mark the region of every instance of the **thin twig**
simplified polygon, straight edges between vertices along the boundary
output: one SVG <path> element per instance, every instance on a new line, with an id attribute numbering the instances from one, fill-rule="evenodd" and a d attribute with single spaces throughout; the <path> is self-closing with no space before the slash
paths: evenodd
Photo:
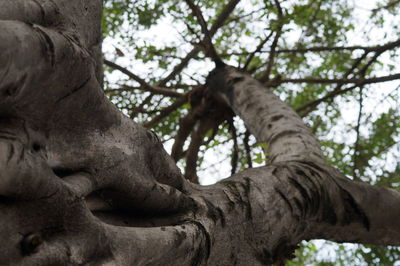
<path id="1" fill-rule="evenodd" d="M 354 145 L 353 160 L 353 176 L 354 180 L 358 180 L 359 178 L 357 173 L 358 163 L 357 163 L 359 152 L 358 154 L 359 148 L 360 134 L 360 130 L 361 120 L 363 108 L 363 86 L 361 86 L 359 90 L 359 111 L 357 120 L 357 124 L 355 129 L 356 133 L 356 140 Z"/>
<path id="2" fill-rule="evenodd" d="M 114 69 L 118 70 L 122 73 L 126 75 L 140 84 L 143 88 L 142 90 L 145 90 L 154 93 L 166 95 L 164 94 L 166 93 L 170 90 L 162 88 L 150 85 L 143 79 L 138 76 L 127 69 L 115 63 L 108 60 L 104 59 L 104 64 Z M 174 97 L 179 97 L 179 95 L 174 95 L 176 96 L 171 96 Z"/>
<path id="3" fill-rule="evenodd" d="M 365 46 L 358 45 L 352 46 L 336 46 L 332 47 L 328 46 L 320 46 L 304 48 L 281 49 L 275 50 L 275 53 L 297 53 L 318 52 L 330 52 L 346 50 L 350 51 L 357 50 L 363 50 L 366 52 L 372 52 L 382 50 L 387 50 L 395 48 L 400 46 L 400 39 L 398 40 L 381 45 Z M 220 57 L 228 57 L 232 55 L 247 55 L 252 54 L 249 52 L 234 52 L 227 54 L 221 54 Z M 271 53 L 271 50 L 261 50 L 260 53 Z"/>
<path id="4" fill-rule="evenodd" d="M 271 37 L 273 35 L 273 31 L 271 31 L 269 35 L 261 41 L 254 51 L 250 54 L 245 63 L 242 69 L 247 69 L 255 55 L 261 51 L 261 50 Z"/>
<path id="5" fill-rule="evenodd" d="M 283 16 L 283 12 L 279 2 L 278 0 L 274 0 L 274 2 L 276 6 L 278 14 L 278 22 L 279 24 L 273 41 L 270 48 L 270 53 L 268 61 L 267 69 L 266 69 L 265 73 L 261 79 L 262 82 L 266 82 L 269 81 L 272 68 L 274 63 L 275 57 L 276 52 L 275 51 L 280 37 L 282 33 L 283 22 L 282 20 Z"/>
<path id="6" fill-rule="evenodd" d="M 166 117 L 171 113 L 176 110 L 187 102 L 188 98 L 186 93 L 184 96 L 178 99 L 171 105 L 167 107 L 160 111 L 159 115 L 158 115 L 151 120 L 143 124 L 143 126 L 148 128 L 153 126 Z"/>
<path id="7" fill-rule="evenodd" d="M 148 104 L 153 99 L 154 95 L 152 93 L 146 97 L 138 107 L 134 107 L 130 114 L 130 117 L 132 118 L 136 117 L 139 113 L 141 113 L 143 109 L 144 111 L 144 106 Z"/>
<path id="8" fill-rule="evenodd" d="M 354 83 L 356 84 L 352 86 L 341 90 L 335 91 L 333 91 L 318 99 L 304 105 L 296 109 L 297 112 L 302 112 L 310 108 L 313 108 L 320 103 L 337 96 L 343 94 L 356 88 L 363 85 L 382 82 L 390 81 L 400 79 L 400 74 L 393 74 L 395 75 L 391 75 L 373 78 L 365 79 L 348 79 L 344 81 L 352 81 L 350 82 L 345 82 L 348 83 Z M 306 115 L 307 114 L 302 114 L 302 116 Z"/>
<path id="9" fill-rule="evenodd" d="M 136 87 L 124 84 L 119 86 L 121 87 L 117 89 L 109 89 L 104 92 L 106 92 L 110 93 L 111 92 L 118 92 L 131 91 L 138 90 L 152 92 L 150 93 L 158 94 L 171 97 L 179 98 L 183 96 L 183 94 L 169 89 L 160 88 L 156 87 L 152 87 L 152 88 L 140 86 L 141 87 Z"/>
<path id="10" fill-rule="evenodd" d="M 328 84 L 355 84 L 360 83 L 367 84 L 383 82 L 391 81 L 393 80 L 400 79 L 400 73 L 396 74 L 378 77 L 366 78 L 357 78 L 345 79 L 339 78 L 335 79 L 323 78 L 315 78 L 309 77 L 311 78 L 289 79 L 283 79 L 279 82 L 284 83 L 307 83 Z"/>
<path id="11" fill-rule="evenodd" d="M 259 12 L 266 9 L 264 8 L 266 7 L 261 7 L 263 8 L 260 8 L 256 10 L 254 10 L 246 14 L 231 18 L 231 19 L 226 21 L 227 25 L 228 24 L 232 22 L 237 21 L 243 20 L 242 19 L 252 15 Z M 262 14 L 260 17 L 260 18 L 265 15 L 266 14 Z"/>
<path id="12" fill-rule="evenodd" d="M 161 87 L 165 86 L 170 80 L 174 79 L 176 75 L 182 71 L 187 65 L 192 58 L 196 56 L 200 52 L 200 48 L 196 46 L 181 60 L 181 62 L 177 65 L 176 65 L 170 74 L 161 81 L 158 85 Z M 224 25 L 224 23 L 229 16 L 233 11 L 237 5 L 240 1 L 241 0 L 231 0 L 224 8 L 218 16 L 215 22 L 214 23 L 211 27 L 209 31 L 210 36 L 213 37 L 217 30 Z"/>
<path id="13" fill-rule="evenodd" d="M 346 72 L 343 76 L 342 78 L 345 79 L 349 77 L 361 63 L 366 57 L 367 56 L 369 52 L 365 51 L 363 54 L 363 55 L 353 62 L 352 66 Z M 314 104 L 316 105 L 310 106 L 306 112 L 302 113 L 303 116 L 305 116 L 314 110 L 318 105 L 319 104 Z M 345 83 L 340 83 L 336 85 L 336 87 L 332 90 L 335 91 L 340 91 Z M 334 97 L 327 99 L 327 102 L 329 102 L 333 101 Z"/>
<path id="14" fill-rule="evenodd" d="M 323 101 L 331 101 L 336 96 L 359 87 L 359 85 L 364 85 L 370 83 L 376 83 L 374 82 L 360 82 L 360 84 L 357 83 L 353 86 L 344 90 L 341 90 L 341 88 L 345 83 L 338 83 L 336 87 L 332 92 L 328 94 L 330 97 L 324 99 Z M 376 51 L 374 55 L 354 76 L 358 76 L 363 77 L 367 71 L 370 66 L 377 60 L 380 55 L 386 51 L 387 47 L 383 48 L 382 48 Z M 305 116 L 314 110 L 322 101 L 317 100 L 317 102 L 315 101 L 305 105 L 296 110 L 298 111 L 302 111 L 307 110 L 304 112 L 302 112 L 302 116 Z M 369 52 L 366 51 L 358 60 L 356 60 L 350 70 L 347 71 L 344 77 L 348 77 L 356 68 L 367 55 Z M 305 109 L 302 108 L 306 106 L 309 106 Z M 382 80 L 384 81 L 377 81 L 379 82 L 383 82 L 387 80 Z M 334 93 L 337 92 L 339 93 Z"/>
<path id="15" fill-rule="evenodd" d="M 201 29 L 204 36 L 204 40 L 200 43 L 203 43 L 204 45 L 205 54 L 216 62 L 219 61 L 223 62 L 217 53 L 215 48 L 212 42 L 212 38 L 208 29 L 207 24 L 199 7 L 192 2 L 194 1 L 189 0 L 185 0 L 185 1 L 192 11 L 193 15 L 196 17 Z"/>
<path id="16" fill-rule="evenodd" d="M 381 45 L 367 46 L 356 45 L 354 46 L 334 46 L 336 47 L 319 46 L 306 48 L 288 49 L 282 49 L 276 50 L 276 53 L 297 53 L 316 52 L 333 51 L 348 50 L 352 51 L 353 50 L 363 50 L 367 52 L 371 52 L 383 49 L 386 50 L 394 48 L 398 46 L 400 46 L 400 39 L 398 40 Z"/>
<path id="17" fill-rule="evenodd" d="M 373 16 L 379 11 L 383 9 L 388 9 L 400 3 L 400 0 L 396 0 L 398 1 L 394 1 L 390 2 L 387 4 L 383 6 L 379 7 L 376 8 L 371 10 L 371 12 Z"/>

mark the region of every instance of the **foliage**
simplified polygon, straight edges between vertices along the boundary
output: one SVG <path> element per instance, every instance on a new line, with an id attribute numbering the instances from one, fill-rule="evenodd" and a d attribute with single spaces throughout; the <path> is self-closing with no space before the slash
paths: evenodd
<path id="1" fill-rule="evenodd" d="M 219 26 L 217 20 L 229 1 L 215 0 L 204 0 L 196 2 L 208 24 L 214 47 L 221 58 L 228 64 L 242 68 L 270 86 L 300 114 L 319 138 L 329 161 L 351 178 L 398 189 L 400 185 L 400 116 L 399 112 L 400 82 L 394 78 L 388 83 L 371 83 L 367 78 L 389 76 L 398 73 L 399 47 L 400 32 L 396 22 L 400 8 L 400 2 L 395 0 L 373 1 L 367 8 L 360 2 L 354 4 L 344 0 L 303 0 L 267 1 L 259 0 L 241 1 Z M 216 124 L 206 125 L 204 118 L 222 110 L 207 106 L 208 112 L 200 111 L 201 102 L 208 99 L 206 93 L 193 93 L 197 88 L 204 84 L 206 75 L 214 67 L 205 54 L 204 34 L 198 21 L 184 1 L 150 0 L 146 1 L 106 0 L 103 21 L 105 57 L 141 77 L 147 85 L 126 76 L 106 65 L 105 92 L 118 107 L 135 120 L 148 126 L 158 134 L 168 149 L 172 148 L 182 125 L 183 118 L 192 114 L 195 118 L 187 136 L 183 141 L 183 156 L 177 159 L 180 166 L 185 169 L 189 146 L 200 125 L 207 127 L 202 137 L 201 145 L 198 149 L 197 171 L 203 183 L 215 182 L 212 177 L 222 178 L 238 170 L 266 164 L 267 156 L 264 152 L 266 147 L 247 134 L 246 126 L 238 119 L 215 119 Z M 392 265 L 400 257 L 400 249 L 392 247 L 376 247 L 357 245 L 343 245 L 324 243 L 322 248 L 311 242 L 304 243 L 297 253 L 297 258 L 287 265 Z M 181 96 L 174 97 L 149 91 L 146 85 L 178 92 Z M 322 250 L 333 250 L 335 254 L 328 259 Z M 173 70 L 181 64 L 182 69 Z"/>

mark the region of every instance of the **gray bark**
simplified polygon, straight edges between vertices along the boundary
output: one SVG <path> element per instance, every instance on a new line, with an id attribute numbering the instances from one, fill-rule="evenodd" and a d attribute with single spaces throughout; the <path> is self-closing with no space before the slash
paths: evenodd
<path id="1" fill-rule="evenodd" d="M 392 190 L 352 182 L 326 163 L 317 141 L 294 111 L 253 78 L 230 67 L 221 67 L 211 73 L 207 82 L 210 91 L 223 99 L 245 122 L 259 141 L 268 142 L 270 163 L 267 167 L 246 170 L 212 186 L 202 187 L 186 181 L 172 159 L 164 150 L 156 135 L 127 118 L 108 101 L 101 90 L 101 34 L 100 29 L 101 1 L 65 0 L 3 0 L 0 5 L 0 234 L 3 244 L 0 248 L 0 265 L 267 265 L 287 258 L 302 239 L 322 238 L 331 240 L 386 245 L 400 245 L 400 194 Z"/>

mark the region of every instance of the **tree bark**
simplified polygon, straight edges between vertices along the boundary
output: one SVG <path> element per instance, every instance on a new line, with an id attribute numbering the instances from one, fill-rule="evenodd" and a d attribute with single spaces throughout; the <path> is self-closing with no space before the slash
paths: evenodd
<path id="1" fill-rule="evenodd" d="M 268 265 L 288 258 L 300 240 L 316 238 L 382 245 L 400 245 L 400 194 L 392 190 L 353 182 L 326 163 L 317 141 L 295 112 L 268 89 L 248 75 L 228 66 L 217 68 L 208 76 L 207 85 L 210 92 L 223 99 L 244 121 L 259 141 L 268 143 L 269 166 L 246 170 L 212 186 L 203 187 L 186 181 L 172 159 L 164 150 L 157 136 L 126 117 L 108 101 L 101 89 L 101 33 L 100 29 L 101 1 L 65 0 L 7 0 L 0 3 L 0 235 L 2 240 L 0 265 Z"/>

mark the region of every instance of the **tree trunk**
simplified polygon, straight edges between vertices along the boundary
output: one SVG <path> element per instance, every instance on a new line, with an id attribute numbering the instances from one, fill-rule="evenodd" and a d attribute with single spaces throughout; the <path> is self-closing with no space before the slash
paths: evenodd
<path id="1" fill-rule="evenodd" d="M 400 245 L 400 194 L 392 190 L 353 182 L 326 163 L 318 142 L 294 111 L 260 83 L 247 74 L 228 66 L 216 68 L 209 76 L 206 84 L 210 92 L 223 99 L 244 121 L 259 141 L 268 143 L 269 166 L 246 170 L 212 186 L 203 187 L 186 181 L 172 159 L 164 150 L 157 136 L 123 115 L 107 100 L 101 89 L 101 39 L 100 20 L 102 8 L 102 1 L 64 0 L 3 0 L 0 5 L 0 234 L 3 244 L 0 249 L 0 265 L 267 265 L 289 258 L 298 243 L 305 239 L 321 238 L 330 240 L 385 245 Z"/>

